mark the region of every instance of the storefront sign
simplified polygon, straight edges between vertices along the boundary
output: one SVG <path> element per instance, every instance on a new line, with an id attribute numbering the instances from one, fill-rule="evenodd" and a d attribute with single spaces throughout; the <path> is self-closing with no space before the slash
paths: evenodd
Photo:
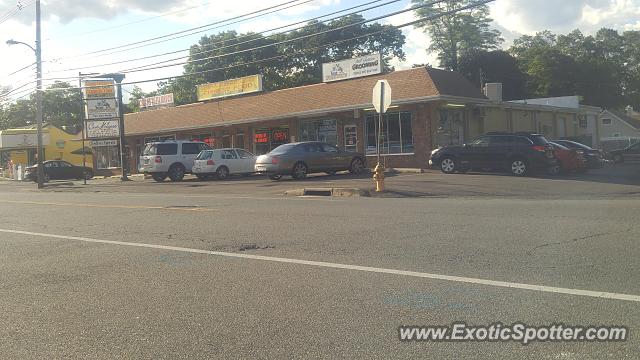
<path id="1" fill-rule="evenodd" d="M 262 132 L 264 133 L 256 133 L 255 136 L 255 143 L 258 144 L 264 144 L 269 143 L 269 134 L 266 132 Z"/>
<path id="2" fill-rule="evenodd" d="M 119 137 L 120 134 L 119 129 L 119 119 L 110 119 L 108 120 L 90 120 L 86 121 L 86 134 L 87 138 L 91 139 L 100 138 L 112 138 Z"/>
<path id="3" fill-rule="evenodd" d="M 118 145 L 118 141 L 114 139 L 115 140 L 93 140 L 89 143 L 93 147 L 101 147 L 112 146 L 116 146 Z"/>
<path id="4" fill-rule="evenodd" d="M 169 106 L 174 104 L 174 96 L 173 92 L 168 94 L 160 95 L 152 97 L 144 98 L 139 99 L 139 107 L 142 109 L 150 107 L 165 106 Z"/>
<path id="5" fill-rule="evenodd" d="M 22 148 L 33 147 L 37 147 L 37 134 L 34 132 L 17 133 L 9 130 L 0 131 L 0 149 Z M 43 133 L 43 145 L 49 145 L 49 134 L 46 132 Z"/>
<path id="6" fill-rule="evenodd" d="M 116 93 L 114 85 L 115 81 L 111 79 L 100 80 L 94 79 L 92 80 L 85 80 L 83 86 L 83 93 L 84 99 L 99 99 L 114 98 L 116 97 Z"/>
<path id="7" fill-rule="evenodd" d="M 326 63 L 322 65 L 323 77 L 323 82 L 329 82 L 342 80 L 378 74 L 382 73 L 382 58 L 381 54 L 378 53 L 331 63 Z"/>
<path id="8" fill-rule="evenodd" d="M 355 150 L 357 146 L 357 127 L 354 125 L 346 125 L 344 126 L 345 138 L 345 148 L 348 150 Z"/>
<path id="9" fill-rule="evenodd" d="M 117 103 L 115 99 L 94 99 L 92 100 L 87 100 L 85 109 L 86 119 L 90 120 L 97 119 L 105 119 L 114 118 L 119 116 Z"/>
<path id="10" fill-rule="evenodd" d="M 288 130 L 284 129 L 278 129 L 273 131 L 272 136 L 274 144 L 275 143 L 283 143 L 288 141 Z"/>
<path id="11" fill-rule="evenodd" d="M 212 99 L 230 96 L 234 95 L 250 93 L 262 91 L 262 75 L 253 75 L 250 76 L 213 83 L 206 84 L 197 86 L 197 95 L 198 101 L 202 101 Z"/>

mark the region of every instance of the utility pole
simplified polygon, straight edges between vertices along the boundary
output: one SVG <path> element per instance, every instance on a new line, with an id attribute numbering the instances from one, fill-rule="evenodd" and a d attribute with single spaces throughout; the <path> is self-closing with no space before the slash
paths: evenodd
<path id="1" fill-rule="evenodd" d="M 36 95 L 36 109 L 37 143 L 37 171 L 38 189 L 42 189 L 44 187 L 43 150 L 42 125 L 43 121 L 42 80 L 42 64 L 41 55 L 42 51 L 41 44 L 41 9 L 40 0 L 36 0 L 36 47 L 35 51 L 36 59 L 37 84 Z"/>

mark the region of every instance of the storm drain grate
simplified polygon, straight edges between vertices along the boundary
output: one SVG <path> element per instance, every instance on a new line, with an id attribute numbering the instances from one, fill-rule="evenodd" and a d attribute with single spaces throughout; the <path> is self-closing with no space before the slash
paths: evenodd
<path id="1" fill-rule="evenodd" d="M 332 190 L 330 189 L 304 189 L 303 195 L 308 196 L 332 196 Z"/>

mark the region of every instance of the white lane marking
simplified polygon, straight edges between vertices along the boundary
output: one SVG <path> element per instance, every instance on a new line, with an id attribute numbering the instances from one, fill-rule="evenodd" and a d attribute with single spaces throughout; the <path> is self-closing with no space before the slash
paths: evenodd
<path id="1" fill-rule="evenodd" d="M 551 293 L 555 293 L 606 299 L 640 302 L 640 295 L 636 295 L 555 287 L 473 278 L 391 269 L 335 263 L 276 257 L 234 253 L 204 250 L 164 245 L 117 241 L 41 233 L 7 229 L 0 229 L 1 233 L 6 233 L 51 238 L 79 241 L 85 242 L 148 248 L 193 253 L 235 258 L 267 261 L 338 269 L 397 275 L 404 276 L 439 280 L 474 284 Z"/>

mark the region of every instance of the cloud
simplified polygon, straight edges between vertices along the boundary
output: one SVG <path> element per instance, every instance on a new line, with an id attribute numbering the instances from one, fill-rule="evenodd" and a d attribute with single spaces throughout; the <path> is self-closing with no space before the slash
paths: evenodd
<path id="1" fill-rule="evenodd" d="M 604 26 L 620 29 L 624 29 L 625 25 L 630 24 L 640 15 L 640 1 L 636 0 L 565 0 L 561 1 L 551 0 L 501 0 L 491 4 L 491 14 L 496 23 L 510 31 L 522 34 L 531 34 L 544 30 L 563 33 L 579 28 L 584 32 L 590 33 Z"/>
<path id="2" fill-rule="evenodd" d="M 170 17 L 192 21 L 202 19 L 221 19 L 250 12 L 284 3 L 284 0 L 252 0 L 232 1 L 212 0 L 206 1 L 190 0 L 42 0 L 42 12 L 43 20 L 54 19 L 66 25 L 76 19 L 91 18 L 109 20 L 121 15 L 136 13 L 144 13 L 152 15 L 171 13 Z M 290 16 L 312 11 L 324 6 L 338 4 L 341 0 L 314 0 L 313 2 L 301 4 L 282 11 L 284 15 Z M 34 20 L 34 5 L 32 4 L 15 14 L 13 18 L 22 23 L 29 24 Z M 16 5 L 16 0 L 0 0 L 0 9 L 14 9 Z M 21 0 L 24 4 L 26 0 Z M 181 10 L 193 9 L 186 11 Z"/>

